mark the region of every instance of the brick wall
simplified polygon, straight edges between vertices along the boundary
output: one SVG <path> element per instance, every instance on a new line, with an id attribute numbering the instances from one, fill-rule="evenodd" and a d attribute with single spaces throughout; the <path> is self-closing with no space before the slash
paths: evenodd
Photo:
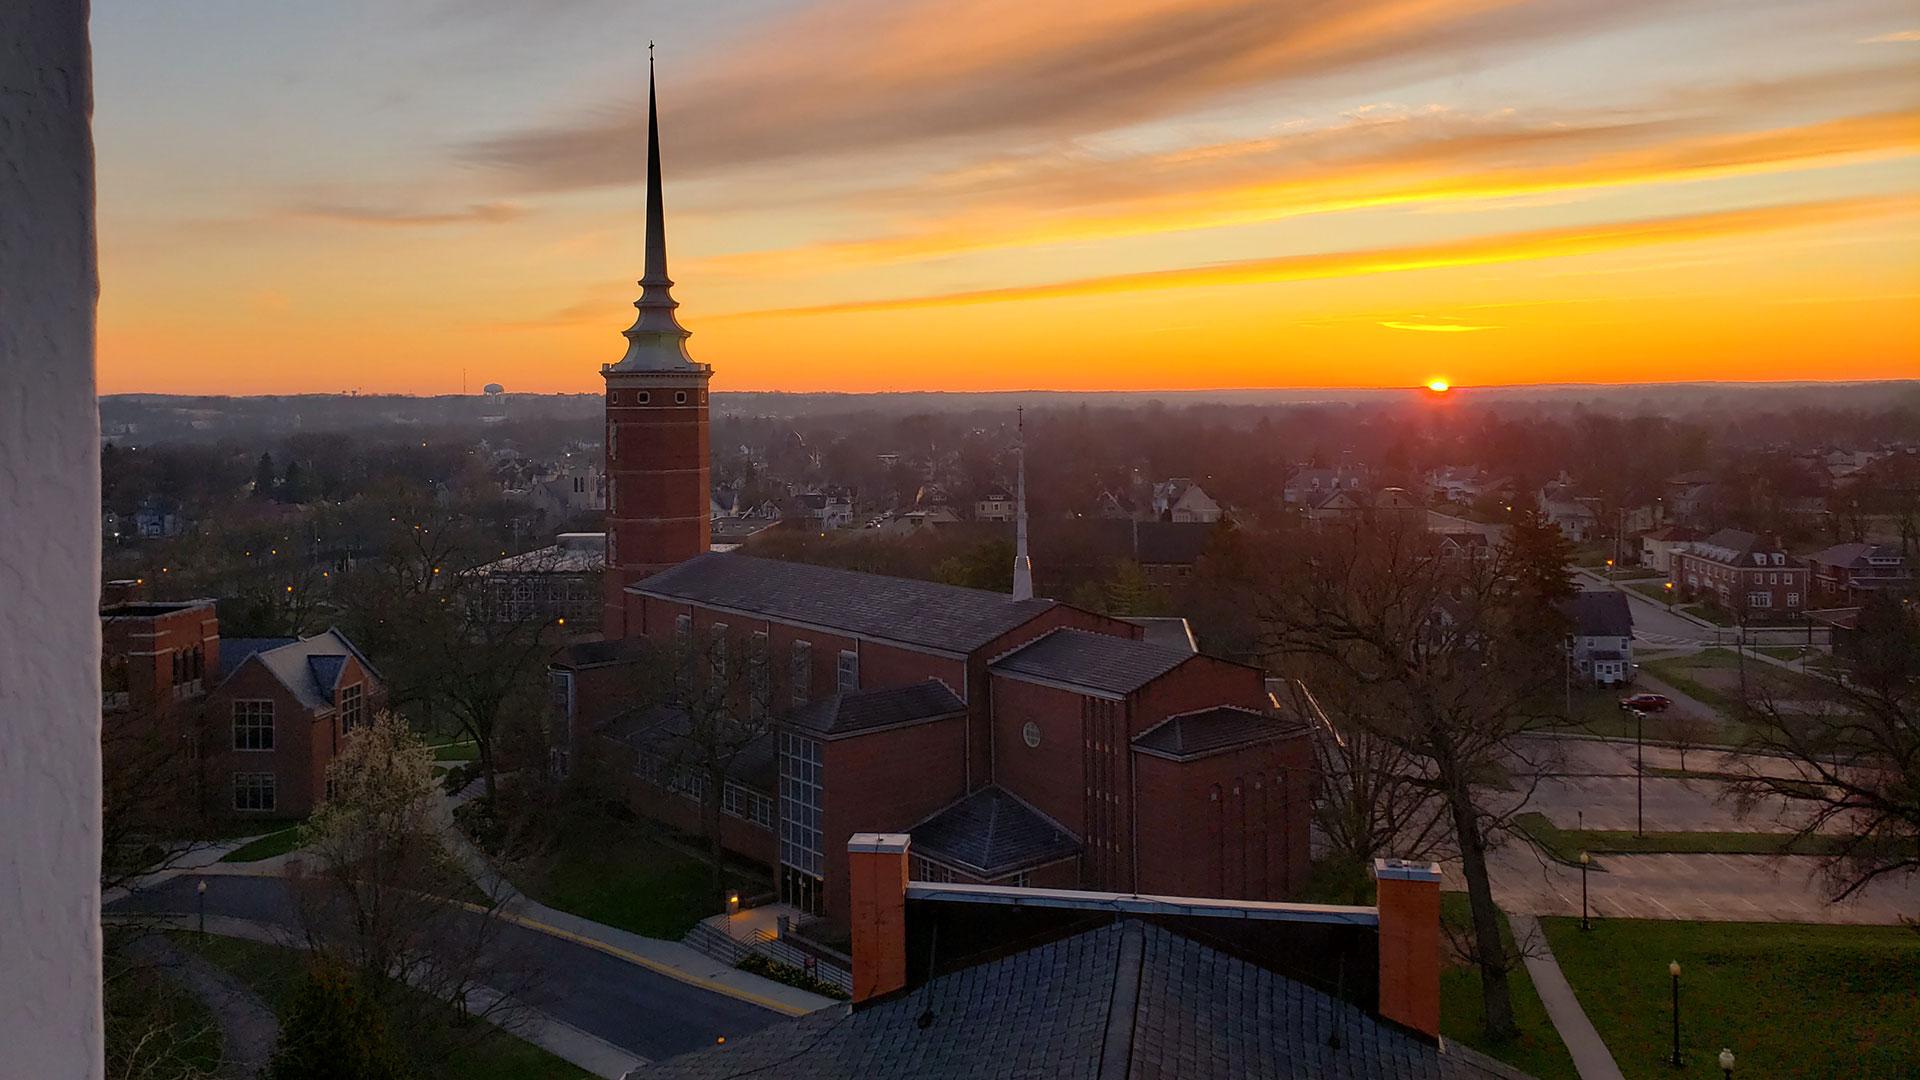
<path id="1" fill-rule="evenodd" d="M 824 742 L 822 749 L 823 808 L 822 822 L 828 917 L 844 925 L 849 909 L 846 851 L 848 839 L 856 832 L 902 832 L 966 794 L 960 763 L 965 751 L 966 723 L 958 717 Z"/>
<path id="2" fill-rule="evenodd" d="M 1152 894 L 1198 895 L 1261 900 L 1288 899 L 1304 884 L 1309 868 L 1309 830 L 1313 781 L 1311 752 L 1305 734 L 1180 763 L 1135 751 L 1137 813 L 1141 821 L 1154 823 L 1139 833 L 1139 891 Z"/>

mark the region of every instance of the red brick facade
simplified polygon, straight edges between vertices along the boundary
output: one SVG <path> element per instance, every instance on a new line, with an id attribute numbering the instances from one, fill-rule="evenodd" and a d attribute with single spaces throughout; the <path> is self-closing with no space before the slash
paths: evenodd
<path id="1" fill-rule="evenodd" d="M 331 701 L 320 707 L 304 702 L 261 662 L 244 663 L 207 696 L 201 766 L 208 812 L 221 816 L 300 817 L 310 813 L 325 794 L 326 771 L 339 748 L 342 735 L 341 703 L 359 687 L 363 721 L 386 706 L 386 690 L 352 655 L 347 656 Z M 261 701 L 271 706 L 272 750 L 241 749 L 236 733 L 236 702 L 244 709 L 258 709 Z M 239 776 L 273 775 L 274 799 L 271 808 L 253 809 L 236 806 L 235 791 Z"/>
<path id="2" fill-rule="evenodd" d="M 608 372 L 607 379 L 606 436 L 608 477 L 606 607 L 603 631 L 610 637 L 626 636 L 624 588 L 652 573 L 706 551 L 710 544 L 710 465 L 708 372 Z"/>

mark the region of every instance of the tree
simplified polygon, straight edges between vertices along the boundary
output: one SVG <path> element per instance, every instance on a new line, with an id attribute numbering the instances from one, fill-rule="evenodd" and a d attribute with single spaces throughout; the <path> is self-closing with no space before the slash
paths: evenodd
<path id="1" fill-rule="evenodd" d="M 1744 702 L 1752 732 L 1734 790 L 1737 804 L 1745 813 L 1784 805 L 1800 812 L 1799 835 L 1838 834 L 1840 849 L 1826 863 L 1831 896 L 1837 900 L 1851 895 L 1876 879 L 1920 874 L 1920 615 L 1910 603 L 1883 594 L 1865 602 L 1845 653 L 1845 668 L 1833 674 L 1806 673 L 1817 697 L 1782 703 L 1769 680 L 1755 680 Z M 1785 761 L 1787 769 L 1762 767 Z"/>
<path id="2" fill-rule="evenodd" d="M 1508 1038 L 1516 1031 L 1507 981 L 1512 959 L 1502 941 L 1486 863 L 1490 840 L 1523 801 L 1494 795 L 1481 786 L 1486 779 L 1526 763 L 1516 737 L 1556 721 L 1551 692 L 1559 683 L 1567 627 L 1564 606 L 1573 593 L 1564 542 L 1550 524 L 1527 512 L 1488 560 L 1442 557 L 1432 536 L 1416 525 L 1390 521 L 1366 522 L 1300 539 L 1262 562 L 1265 572 L 1249 591 L 1261 610 L 1269 662 L 1282 671 L 1302 670 L 1361 706 L 1352 714 L 1371 733 L 1415 757 L 1442 798 L 1466 880 L 1472 924 L 1467 953 L 1480 967 L 1485 1024 L 1489 1037 Z"/>
<path id="3" fill-rule="evenodd" d="M 256 466 L 252 497 L 258 500 L 265 500 L 272 497 L 277 486 L 278 476 L 273 459 L 270 452 L 262 452 Z"/>
<path id="4" fill-rule="evenodd" d="M 404 1080 L 412 1072 L 388 1029 L 384 1012 L 351 972 L 323 963 L 313 965 L 302 979 L 283 1020 L 274 1052 L 262 1080 Z"/>

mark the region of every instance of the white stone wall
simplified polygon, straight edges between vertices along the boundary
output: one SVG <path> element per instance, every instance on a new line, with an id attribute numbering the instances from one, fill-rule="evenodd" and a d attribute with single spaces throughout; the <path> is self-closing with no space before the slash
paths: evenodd
<path id="1" fill-rule="evenodd" d="M 0 1076 L 92 1080 L 103 1073 L 98 872 L 100 834 L 99 537 L 98 425 L 93 360 L 96 291 L 90 61 L 87 0 L 0 0 Z"/>

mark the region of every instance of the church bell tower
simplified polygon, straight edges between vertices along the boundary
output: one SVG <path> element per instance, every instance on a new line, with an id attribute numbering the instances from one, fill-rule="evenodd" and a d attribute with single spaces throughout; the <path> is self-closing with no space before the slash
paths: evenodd
<path id="1" fill-rule="evenodd" d="M 636 321 L 623 333 L 629 343 L 621 360 L 601 367 L 606 386 L 607 546 L 603 632 L 608 639 L 626 636 L 624 587 L 710 549 L 710 451 L 708 391 L 712 367 L 692 360 L 685 346 L 690 333 L 678 321 L 667 270 L 657 111 L 650 59 L 645 261 Z"/>

